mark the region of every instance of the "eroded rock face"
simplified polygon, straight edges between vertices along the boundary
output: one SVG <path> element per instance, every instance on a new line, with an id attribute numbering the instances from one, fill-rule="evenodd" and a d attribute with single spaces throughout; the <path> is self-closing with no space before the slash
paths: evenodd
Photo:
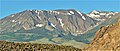
<path id="1" fill-rule="evenodd" d="M 118 21 L 118 23 L 110 25 L 105 27 L 101 27 L 101 29 L 96 32 L 96 35 L 92 43 L 88 45 L 89 46 L 84 49 L 86 51 L 94 50 L 95 51 L 99 51 L 103 50 L 104 51 L 104 50 L 115 51 L 119 51 L 120 49 L 120 21 Z"/>

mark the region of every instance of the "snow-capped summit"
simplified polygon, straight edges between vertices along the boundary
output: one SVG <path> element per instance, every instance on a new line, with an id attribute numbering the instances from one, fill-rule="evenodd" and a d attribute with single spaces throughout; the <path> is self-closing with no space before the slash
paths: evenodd
<path id="1" fill-rule="evenodd" d="M 90 13 L 99 13 L 99 11 L 95 10 L 94 10 Z"/>
<path id="2" fill-rule="evenodd" d="M 111 18 L 111 16 L 113 16 L 118 13 L 114 12 L 101 11 L 94 10 L 88 14 L 86 15 L 98 21 L 103 21 L 109 18 Z"/>

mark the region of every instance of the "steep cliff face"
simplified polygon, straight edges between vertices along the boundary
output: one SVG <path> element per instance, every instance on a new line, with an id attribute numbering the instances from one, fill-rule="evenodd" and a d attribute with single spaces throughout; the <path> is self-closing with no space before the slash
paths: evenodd
<path id="1" fill-rule="evenodd" d="M 96 33 L 96 35 L 94 39 L 91 44 L 89 44 L 87 48 L 83 49 L 86 51 L 94 50 L 95 51 L 104 50 L 115 51 L 113 50 L 118 51 L 120 50 L 120 20 L 117 20 L 119 21 L 115 24 L 110 25 L 105 27 L 101 27 L 100 30 L 99 29 Z"/>

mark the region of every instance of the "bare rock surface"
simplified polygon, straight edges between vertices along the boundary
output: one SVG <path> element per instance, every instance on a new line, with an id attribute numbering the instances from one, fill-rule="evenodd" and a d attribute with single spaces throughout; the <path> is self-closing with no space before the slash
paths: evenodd
<path id="1" fill-rule="evenodd" d="M 83 49 L 86 51 L 119 51 L 120 49 L 120 18 L 119 21 L 115 24 L 110 25 L 105 27 L 101 27 L 100 30 L 99 29 L 96 33 L 96 35 L 93 41 L 92 40 L 92 44 L 91 42 L 86 48 Z"/>

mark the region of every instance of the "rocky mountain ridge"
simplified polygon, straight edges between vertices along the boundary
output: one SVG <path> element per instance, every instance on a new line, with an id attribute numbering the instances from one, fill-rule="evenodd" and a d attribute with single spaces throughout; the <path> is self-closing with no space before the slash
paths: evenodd
<path id="1" fill-rule="evenodd" d="M 103 50 L 104 51 L 104 50 L 111 51 L 119 51 L 120 49 L 120 17 L 118 21 L 118 22 L 114 24 L 104 27 L 101 27 L 100 30 L 99 29 L 96 33 L 96 35 L 94 39 L 88 46 L 89 47 L 87 47 L 83 50 L 87 51 L 94 50 L 95 51 L 99 51 Z"/>
<path id="2" fill-rule="evenodd" d="M 75 36 L 79 35 L 77 34 L 82 34 L 86 32 L 88 30 L 92 28 L 96 25 L 99 24 L 98 19 L 96 19 L 96 16 L 99 16 L 99 22 L 100 20 L 102 21 L 109 18 L 104 18 L 109 16 L 110 17 L 116 14 L 117 13 L 112 12 L 108 13 L 110 12 L 104 13 L 100 13 L 101 14 L 99 15 L 95 15 L 99 13 L 99 12 L 95 11 L 97 12 L 94 11 L 87 15 L 78 11 L 73 9 L 68 9 L 70 10 L 47 10 L 49 11 L 43 10 L 26 10 L 22 12 L 15 14 L 11 14 L 13 15 L 7 16 L 7 17 L 0 20 L 1 25 L 0 30 L 1 30 L 0 32 L 7 31 L 13 32 L 17 32 L 19 30 L 23 28 L 25 30 L 29 30 L 33 29 L 37 27 L 46 27 L 44 28 L 50 31 L 52 31 L 56 29 L 61 32 L 65 32 L 67 33 L 65 34 L 70 33 Z M 93 13 L 95 17 L 93 19 Z M 9 26 L 8 26 L 4 24 L 9 24 Z M 101 18 L 103 19 L 100 19 Z"/>
<path id="3" fill-rule="evenodd" d="M 114 15 L 120 12 L 112 12 L 102 11 L 94 10 L 86 15 L 88 15 L 88 16 L 98 21 L 104 21 L 110 18 Z"/>
<path id="4" fill-rule="evenodd" d="M 89 28 L 95 25 L 96 24 L 95 20 L 92 19 L 88 17 L 84 14 L 78 11 L 74 10 L 52 10 L 54 11 L 48 10 L 50 11 L 42 10 L 28 10 L 15 14 L 11 15 L 1 20 L 1 24 L 7 24 L 4 22 L 8 21 L 6 22 L 10 21 L 8 22 L 13 25 L 6 26 L 8 25 L 2 27 L 1 26 L 2 31 L 4 31 L 2 28 L 4 28 L 6 30 L 10 31 L 15 32 L 21 29 L 22 27 L 24 30 L 28 30 L 33 29 L 37 27 L 43 27 L 44 25 L 45 29 L 52 31 L 56 29 L 60 30 L 58 31 L 63 31 L 68 33 L 69 32 L 73 35 L 81 34 L 87 30 Z M 19 28 L 15 28 L 13 27 L 17 27 L 18 24 L 19 26 Z"/>

